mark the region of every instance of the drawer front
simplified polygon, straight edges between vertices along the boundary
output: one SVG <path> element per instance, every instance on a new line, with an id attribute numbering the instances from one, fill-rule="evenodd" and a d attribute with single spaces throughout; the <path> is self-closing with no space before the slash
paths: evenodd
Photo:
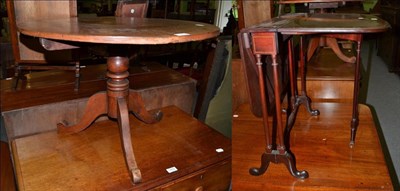
<path id="1" fill-rule="evenodd" d="M 274 33 L 268 32 L 262 33 L 264 32 L 260 32 L 258 33 L 252 33 L 253 52 L 254 54 L 271 55 L 275 55 L 278 53 L 277 38 L 276 34 Z"/>
<path id="2" fill-rule="evenodd" d="M 183 191 L 204 191 L 208 190 L 213 191 L 224 191 L 228 190 L 230 184 L 231 178 L 231 164 L 230 159 L 229 161 L 225 161 L 219 164 L 214 165 L 198 172 L 190 174 L 182 178 L 172 182 L 166 185 L 161 186 L 158 190 L 169 191 L 174 191 L 178 190 Z"/>

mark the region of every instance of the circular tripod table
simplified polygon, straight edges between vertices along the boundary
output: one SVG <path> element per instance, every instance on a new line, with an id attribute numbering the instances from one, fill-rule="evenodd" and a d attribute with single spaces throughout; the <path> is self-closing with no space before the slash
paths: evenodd
<path id="1" fill-rule="evenodd" d="M 194 41 L 199 41 L 216 37 L 220 34 L 220 29 L 213 25 L 197 22 L 177 20 L 146 18 L 97 17 L 95 18 L 74 18 L 60 19 L 30 20 L 29 22 L 19 23 L 18 29 L 22 34 L 40 38 L 43 47 L 49 50 L 54 50 L 74 48 L 79 47 L 79 42 L 86 43 L 96 43 L 116 45 L 150 45 L 180 43 Z M 133 184 L 141 182 L 141 174 L 136 162 L 133 150 L 128 116 L 129 112 L 133 112 L 137 118 L 147 123 L 155 123 L 162 119 L 162 112 L 156 112 L 152 113 L 145 110 L 145 105 L 140 95 L 133 90 L 129 90 L 129 84 L 128 75 L 129 61 L 127 57 L 120 56 L 127 53 L 120 52 L 119 56 L 110 56 L 107 60 L 107 91 L 97 93 L 90 97 L 82 118 L 79 123 L 69 126 L 65 122 L 58 124 L 58 129 L 59 133 L 77 133 L 87 128 L 100 115 L 106 114 L 111 118 L 117 119 L 121 134 L 122 144 L 126 162 Z"/>

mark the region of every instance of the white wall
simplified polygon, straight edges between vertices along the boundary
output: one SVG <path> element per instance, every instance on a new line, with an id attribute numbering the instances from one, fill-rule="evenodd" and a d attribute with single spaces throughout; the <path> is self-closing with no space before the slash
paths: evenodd
<path id="1" fill-rule="evenodd" d="M 232 0 L 217 0 L 216 3 L 216 9 L 215 22 L 214 20 L 215 25 L 219 27 L 221 32 L 226 25 L 228 21 L 229 12 L 232 7 Z"/>

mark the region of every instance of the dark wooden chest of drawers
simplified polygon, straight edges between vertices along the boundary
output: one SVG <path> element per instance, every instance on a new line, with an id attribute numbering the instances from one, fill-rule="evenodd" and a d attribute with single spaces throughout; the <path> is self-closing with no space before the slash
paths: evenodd
<path id="1" fill-rule="evenodd" d="M 380 12 L 382 18 L 389 22 L 392 28 L 384 34 L 381 34 L 378 43 L 378 56 L 380 56 L 389 67 L 389 71 L 394 72 L 400 72 L 400 4 L 386 4 L 381 6 L 381 10 Z"/>

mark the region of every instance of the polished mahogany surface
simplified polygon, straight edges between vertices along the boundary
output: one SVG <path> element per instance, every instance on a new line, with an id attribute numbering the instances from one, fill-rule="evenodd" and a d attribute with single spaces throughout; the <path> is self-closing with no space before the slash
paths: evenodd
<path id="1" fill-rule="evenodd" d="M 18 24 L 18 28 L 21 33 L 32 36 L 51 39 L 71 41 L 82 42 L 118 44 L 161 44 L 176 43 L 192 41 L 197 41 L 215 37 L 219 34 L 219 28 L 213 25 L 204 23 L 188 21 L 150 18 L 133 18 L 111 17 L 96 17 L 94 18 L 80 18 L 58 19 L 32 20 Z"/>
<path id="2" fill-rule="evenodd" d="M 98 17 L 83 19 L 75 18 L 61 19 L 32 20 L 28 22 L 19 23 L 18 28 L 21 33 L 31 36 L 41 38 L 42 42 L 42 46 L 46 47 L 50 44 L 44 44 L 42 39 L 60 40 L 67 43 L 74 42 L 103 43 L 117 45 L 131 44 L 138 45 L 151 45 L 199 41 L 215 37 L 219 35 L 219 28 L 213 25 L 188 21 L 145 18 L 109 17 Z M 123 147 L 127 168 L 133 184 L 138 184 L 142 182 L 142 175 L 140 169 L 137 165 L 130 135 L 129 114 L 133 112 L 137 118 L 148 124 L 153 124 L 159 122 L 163 115 L 161 111 L 153 112 L 148 112 L 141 96 L 138 91 L 129 89 L 129 59 L 125 57 L 123 51 L 117 51 L 107 58 L 107 91 L 97 93 L 91 96 L 88 101 L 83 115 L 80 121 L 76 124 L 63 120 L 57 124 L 59 134 L 71 134 L 80 132 L 89 127 L 96 118 L 101 115 L 106 114 L 111 118 L 117 119 L 121 132 L 121 142 Z M 62 46 L 62 49 L 71 47 Z"/>
<path id="3" fill-rule="evenodd" d="M 390 165 L 385 159 L 379 139 L 379 128 L 375 125 L 370 108 L 365 105 L 360 104 L 360 125 L 357 143 L 354 148 L 348 148 L 349 133 L 347 124 L 350 119 L 352 104 L 348 103 L 313 103 L 321 112 L 320 116 L 310 116 L 304 107 L 300 107 L 295 126 L 292 131 L 290 142 L 292 151 L 296 154 L 296 160 L 299 169 L 306 169 L 311 176 L 307 179 L 296 179 L 289 174 L 284 164 L 271 164 L 266 173 L 260 176 L 251 176 L 247 170 L 260 164 L 261 151 L 265 149 L 265 144 L 262 125 L 263 120 L 252 115 L 248 104 L 240 105 L 234 114 L 232 130 L 233 134 L 232 141 L 232 189 L 242 191 L 294 191 L 368 191 L 377 190 L 391 191 L 396 190 L 390 177 L 388 169 Z"/>
<path id="4" fill-rule="evenodd" d="M 62 135 L 52 131 L 15 139 L 12 143 L 16 177 L 18 181 L 19 190 L 117 190 L 194 190 L 199 187 L 210 191 L 226 190 L 229 185 L 231 152 L 230 140 L 173 105 L 162 109 L 165 116 L 159 123 L 150 125 L 142 122 L 131 115 L 130 119 L 131 135 L 137 157 L 137 161 L 143 173 L 143 180 L 141 184 L 132 185 L 126 169 L 121 146 L 119 129 L 117 124 L 109 120 L 94 123 L 92 127 L 78 134 L 68 135 Z M 216 153 L 216 148 L 224 151 Z M 176 170 L 167 171 L 174 166 Z"/>
<path id="5" fill-rule="evenodd" d="M 317 116 L 321 113 L 316 109 L 312 109 L 311 105 L 311 101 L 306 92 L 305 69 L 306 64 L 304 50 L 304 35 L 316 34 L 331 38 L 337 38 L 357 42 L 357 55 L 354 59 L 355 67 L 353 102 L 352 112 L 350 141 L 349 146 L 354 148 L 356 133 L 359 123 L 359 108 L 358 103 L 360 60 L 361 43 L 363 33 L 372 33 L 383 32 L 389 28 L 387 22 L 373 15 L 351 14 L 312 14 L 303 13 L 299 14 L 294 14 L 284 15 L 254 26 L 242 30 L 239 34 L 239 44 L 241 48 L 241 53 L 243 61 L 246 65 L 246 73 L 249 89 L 251 96 L 251 107 L 254 114 L 259 116 L 261 110 L 264 123 L 264 131 L 266 146 L 261 158 L 261 166 L 250 168 L 249 173 L 255 176 L 260 176 L 265 173 L 268 168 L 270 163 L 284 163 L 291 175 L 299 179 L 305 179 L 309 177 L 308 171 L 297 169 L 294 155 L 290 150 L 289 146 L 291 131 L 295 123 L 297 113 L 300 105 L 304 104 L 311 116 Z M 287 94 L 290 98 L 291 102 L 287 110 L 287 119 L 284 126 L 283 122 L 281 102 L 282 95 L 280 93 L 282 88 L 280 82 L 277 54 L 282 48 L 284 43 L 287 43 L 288 70 L 287 75 L 289 79 L 290 90 L 291 94 Z M 262 55 L 270 55 L 272 59 L 273 90 L 275 103 L 271 102 L 267 104 L 264 100 L 267 100 L 265 93 L 272 89 L 264 84 Z M 302 93 L 298 93 L 296 85 L 294 53 L 292 46 L 293 45 L 291 35 L 300 35 L 299 48 L 299 75 L 301 78 L 301 85 Z M 268 122 L 268 105 L 273 105 L 275 108 L 275 121 L 271 133 Z M 280 39 L 279 33 L 287 36 Z M 253 77 L 258 76 L 258 80 Z"/>
<path id="6" fill-rule="evenodd" d="M 374 15 L 360 14 L 348 14 L 336 13 L 328 14 L 324 13 L 320 14 L 300 13 L 296 13 L 294 14 L 286 14 L 272 19 L 259 24 L 255 26 L 249 27 L 248 30 L 254 31 L 258 30 L 265 32 L 278 32 L 284 34 L 299 34 L 328 33 L 372 33 L 383 32 L 387 30 L 390 26 L 387 22 Z"/>

